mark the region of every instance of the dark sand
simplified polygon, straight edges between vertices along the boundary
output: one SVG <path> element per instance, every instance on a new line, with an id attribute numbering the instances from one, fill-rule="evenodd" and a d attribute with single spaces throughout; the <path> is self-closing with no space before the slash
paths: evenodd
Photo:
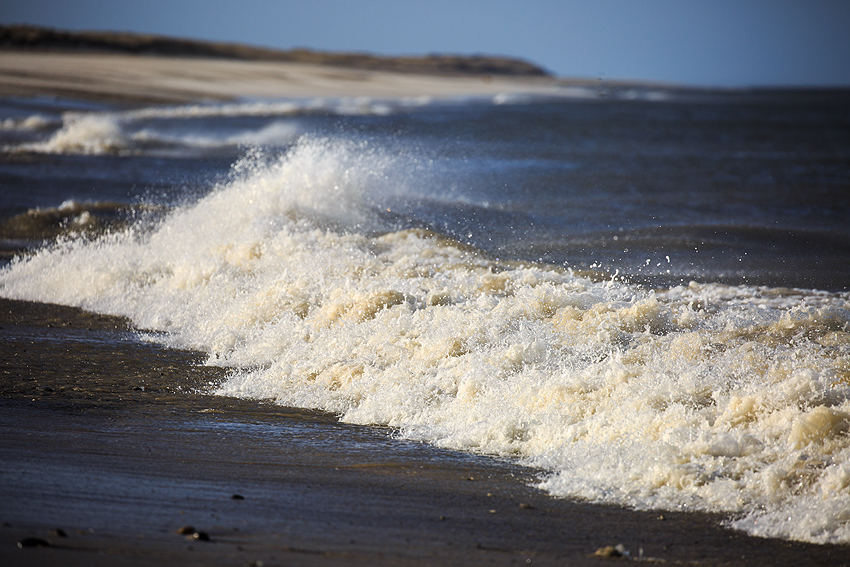
<path id="1" fill-rule="evenodd" d="M 198 354 L 168 350 L 137 340 L 125 321 L 57 306 L 0 300 L 0 376 L 0 478 L 0 565 L 342 565 L 596 565 L 634 560 L 693 565 L 844 565 L 848 560 L 847 546 L 821 546 L 755 538 L 719 527 L 722 518 L 711 515 L 636 511 L 551 498 L 529 486 L 538 472 L 508 462 L 445 451 L 421 444 L 394 440 L 387 429 L 346 425 L 325 414 L 207 395 L 198 391 L 223 378 L 222 370 L 198 365 Z M 621 544 L 628 557 L 594 556 L 598 549 Z M 209 536 L 209 542 L 176 533 L 184 525 Z M 49 547 L 18 547 L 27 537 L 44 541 Z"/>

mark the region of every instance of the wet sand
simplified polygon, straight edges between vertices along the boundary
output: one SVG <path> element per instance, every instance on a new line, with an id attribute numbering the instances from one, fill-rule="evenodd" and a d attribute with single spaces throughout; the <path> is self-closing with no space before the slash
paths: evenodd
<path id="1" fill-rule="evenodd" d="M 552 498 L 530 487 L 539 472 L 496 459 L 468 455 L 394 439 L 389 429 L 341 424 L 326 414 L 209 395 L 203 392 L 223 378 L 223 370 L 199 365 L 200 354 L 168 350 L 138 339 L 123 320 L 52 305 L 0 300 L 0 441 L 0 565 L 601 565 L 613 560 L 696 565 L 841 565 L 849 560 L 845 546 L 820 546 L 749 537 L 723 528 L 719 515 L 637 511 Z M 597 556 L 598 549 L 619 547 L 622 557 Z"/>

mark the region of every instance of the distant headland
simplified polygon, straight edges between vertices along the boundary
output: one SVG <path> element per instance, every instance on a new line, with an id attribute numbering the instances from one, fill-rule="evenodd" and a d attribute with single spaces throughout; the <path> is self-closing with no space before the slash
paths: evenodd
<path id="1" fill-rule="evenodd" d="M 449 76 L 474 75 L 482 76 L 547 77 L 551 74 L 542 67 L 520 59 L 500 56 L 431 54 L 422 56 L 382 56 L 365 53 L 326 52 L 303 49 L 280 50 L 233 43 L 212 42 L 155 35 L 105 31 L 70 31 L 26 25 L 0 25 L 0 50 L 14 50 L 62 52 L 90 52 L 189 57 L 254 61 L 301 63 L 361 70 Z"/>

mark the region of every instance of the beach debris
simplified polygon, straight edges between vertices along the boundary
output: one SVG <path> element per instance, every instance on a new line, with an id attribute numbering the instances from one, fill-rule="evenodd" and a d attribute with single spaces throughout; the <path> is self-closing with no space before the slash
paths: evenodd
<path id="1" fill-rule="evenodd" d="M 68 536 L 67 534 L 64 530 L 60 528 L 56 528 L 56 529 L 50 531 L 49 533 L 51 536 L 63 538 L 67 538 Z"/>
<path id="2" fill-rule="evenodd" d="M 208 533 L 196 530 L 194 526 L 183 526 L 177 530 L 178 534 L 186 536 L 186 539 L 191 539 L 197 541 L 210 541 L 210 537 Z"/>
<path id="3" fill-rule="evenodd" d="M 191 525 L 187 525 L 180 527 L 177 531 L 178 534 L 185 535 L 187 539 L 199 541 L 210 541 L 209 535 L 205 532 L 197 530 Z"/>
<path id="4" fill-rule="evenodd" d="M 519 503 L 519 508 L 522 509 L 527 509 L 532 510 L 536 508 L 532 505 L 527 503 L 521 502 L 523 503 Z"/>
<path id="5" fill-rule="evenodd" d="M 605 558 L 617 558 L 628 557 L 629 553 L 626 549 L 623 544 L 618 544 L 615 546 L 607 546 L 597 549 L 593 554 L 593 556 Z"/>
<path id="6" fill-rule="evenodd" d="M 17 542 L 17 546 L 22 549 L 24 548 L 45 547 L 51 547 L 51 543 L 46 540 L 40 538 L 34 537 L 28 537 L 22 539 Z"/>
<path id="7" fill-rule="evenodd" d="M 236 493 L 231 496 L 231 499 L 236 500 L 243 500 L 246 498 L 240 494 L 236 494 Z"/>

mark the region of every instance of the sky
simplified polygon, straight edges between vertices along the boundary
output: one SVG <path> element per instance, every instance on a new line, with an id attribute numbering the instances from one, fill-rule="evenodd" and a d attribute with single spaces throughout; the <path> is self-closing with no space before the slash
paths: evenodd
<path id="1" fill-rule="evenodd" d="M 841 0 L 391 0 L 0 0 L 0 24 L 24 23 L 74 30 L 131 31 L 287 49 L 299 47 L 330 51 L 355 51 L 386 55 L 418 55 L 434 53 L 506 55 L 529 60 L 562 77 L 640 80 L 699 86 L 850 86 L 850 0 Z"/>

